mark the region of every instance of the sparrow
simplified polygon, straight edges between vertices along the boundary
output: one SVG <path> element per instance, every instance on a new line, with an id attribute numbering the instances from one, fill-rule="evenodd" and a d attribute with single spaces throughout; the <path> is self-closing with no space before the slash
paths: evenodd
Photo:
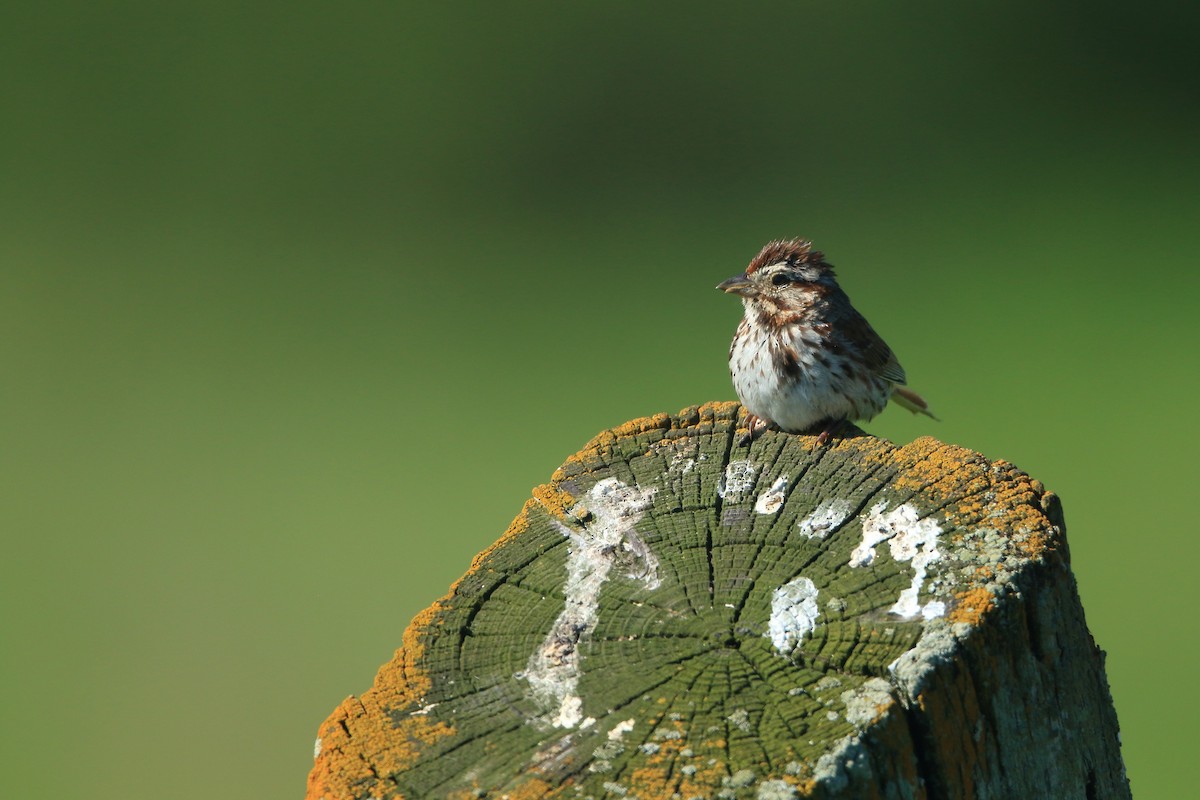
<path id="1" fill-rule="evenodd" d="M 729 364 L 735 390 L 748 415 L 748 431 L 741 441 L 746 445 L 762 430 L 772 428 L 792 433 L 816 432 L 823 445 L 848 422 L 871 419 L 883 410 L 890 398 L 905 409 L 937 419 L 919 394 L 905 387 L 906 374 L 894 353 L 853 305 L 836 281 L 834 269 L 810 241 L 798 238 L 768 242 L 743 272 L 720 283 L 716 288 L 741 297 L 745 314 L 735 332 L 729 352 Z"/>

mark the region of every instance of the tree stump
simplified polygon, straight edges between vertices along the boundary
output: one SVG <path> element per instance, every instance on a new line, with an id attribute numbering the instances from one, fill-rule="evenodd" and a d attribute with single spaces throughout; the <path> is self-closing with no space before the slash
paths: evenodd
<path id="1" fill-rule="evenodd" d="M 394 658 L 362 697 L 346 699 L 320 728 L 308 798 L 759 798 L 1130 798 L 1101 652 L 1088 633 L 1070 567 L 1058 498 L 1011 465 L 924 437 L 902 448 L 854 430 L 823 448 L 813 437 L 767 432 L 748 447 L 738 445 L 738 405 L 724 402 L 636 420 L 597 437 L 537 488 L 505 535 L 479 556 L 446 596 L 413 619 Z"/>

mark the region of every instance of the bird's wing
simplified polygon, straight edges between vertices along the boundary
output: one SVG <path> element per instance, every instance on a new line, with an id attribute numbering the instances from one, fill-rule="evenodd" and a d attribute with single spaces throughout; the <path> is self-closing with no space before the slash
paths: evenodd
<path id="1" fill-rule="evenodd" d="M 906 384 L 906 374 L 892 350 L 874 330 L 864 317 L 855 310 L 851 309 L 851 313 L 837 327 L 847 341 L 849 351 L 858 353 L 867 367 L 884 379 L 899 384 Z"/>

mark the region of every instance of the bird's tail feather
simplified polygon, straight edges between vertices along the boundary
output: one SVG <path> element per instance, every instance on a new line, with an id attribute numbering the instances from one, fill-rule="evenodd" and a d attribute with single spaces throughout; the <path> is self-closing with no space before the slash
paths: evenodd
<path id="1" fill-rule="evenodd" d="M 903 386 L 895 386 L 891 399 L 899 405 L 915 414 L 920 413 L 930 417 L 935 420 L 939 419 L 931 412 L 927 403 L 919 394 Z"/>

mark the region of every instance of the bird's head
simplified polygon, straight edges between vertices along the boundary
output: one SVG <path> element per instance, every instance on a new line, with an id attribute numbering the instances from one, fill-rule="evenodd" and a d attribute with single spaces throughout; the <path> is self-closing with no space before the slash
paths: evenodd
<path id="1" fill-rule="evenodd" d="M 824 259 L 824 253 L 812 248 L 812 242 L 802 239 L 771 241 L 752 260 L 745 272 L 723 281 L 716 288 L 728 293 L 734 293 L 746 299 L 758 299 L 783 305 L 814 295 L 820 295 L 837 288 L 833 269 Z"/>

